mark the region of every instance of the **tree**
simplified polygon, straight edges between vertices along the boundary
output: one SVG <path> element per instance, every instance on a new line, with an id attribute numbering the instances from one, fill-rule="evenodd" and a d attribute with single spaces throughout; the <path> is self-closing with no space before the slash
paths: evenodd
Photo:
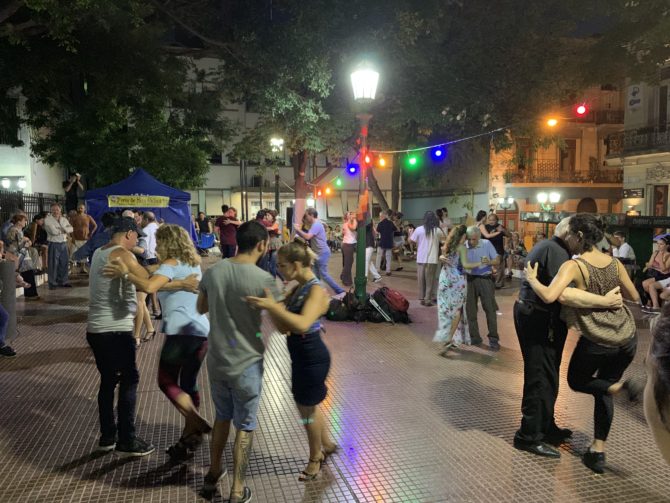
<path id="1" fill-rule="evenodd" d="M 230 125 L 220 119 L 221 91 L 218 81 L 197 71 L 191 58 L 167 53 L 164 40 L 168 27 L 151 16 L 153 10 L 147 3 L 121 0 L 112 1 L 82 0 L 72 3 L 68 12 L 43 10 L 61 2 L 27 1 L 13 16 L 30 19 L 39 36 L 7 22 L 2 26 L 5 36 L 0 37 L 0 96 L 17 87 L 25 100 L 23 119 L 33 132 L 32 153 L 50 164 L 81 172 L 92 185 L 105 185 L 126 177 L 133 168 L 142 166 L 164 182 L 183 188 L 201 187 L 209 167 L 208 160 L 219 144 L 232 133 Z"/>

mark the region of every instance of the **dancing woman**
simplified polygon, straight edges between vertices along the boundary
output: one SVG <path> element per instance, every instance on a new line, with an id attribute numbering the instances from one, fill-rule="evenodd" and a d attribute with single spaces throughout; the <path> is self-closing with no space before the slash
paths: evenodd
<path id="1" fill-rule="evenodd" d="M 457 347 L 461 343 L 470 344 L 470 339 L 464 307 L 467 289 L 467 281 L 463 270 L 482 266 L 481 262 L 477 263 L 471 263 L 467 261 L 467 255 L 465 245 L 467 227 L 463 225 L 458 225 L 450 232 L 444 245 L 440 259 L 443 268 L 440 273 L 437 299 L 438 309 L 438 327 L 433 340 L 445 344 L 440 354 L 445 357 L 450 348 Z"/>
<path id="2" fill-rule="evenodd" d="M 631 311 L 625 306 L 615 309 L 591 309 L 563 306 L 562 312 L 569 327 L 580 333 L 580 338 L 571 358 L 568 373 L 568 384 L 573 390 L 594 395 L 594 439 L 590 447 L 583 456 L 583 463 L 596 473 L 603 473 L 605 466 L 605 445 L 613 419 L 613 396 L 625 390 L 631 392 L 628 384 L 619 380 L 634 357 L 637 345 L 637 338 L 635 322 Z M 538 264 L 526 264 L 525 270 L 527 281 L 542 301 L 548 304 L 555 302 L 566 288 L 573 282 L 578 288 L 601 296 L 619 286 L 625 298 L 638 302 L 640 298 L 623 265 L 617 260 L 601 252 L 596 246 L 604 237 L 604 225 L 597 215 L 582 213 L 570 218 L 569 231 L 564 240 L 571 252 L 580 255 L 578 259 L 565 262 L 549 286 L 542 285 L 537 277 Z"/>
<path id="3" fill-rule="evenodd" d="M 321 327 L 320 318 L 328 309 L 329 297 L 314 274 L 312 267 L 316 259 L 314 252 L 300 243 L 292 242 L 279 249 L 278 256 L 279 270 L 286 281 L 297 280 L 298 286 L 286 296 L 285 304 L 274 299 L 268 289 L 265 297 L 247 297 L 248 302 L 260 308 L 268 311 L 278 329 L 283 332 L 288 332 L 287 342 L 292 364 L 292 392 L 308 437 L 310 453 L 308 465 L 299 477 L 299 481 L 308 481 L 316 479 L 326 458 L 337 450 L 337 445 L 331 440 L 326 421 L 318 406 L 327 396 L 327 388 L 325 382 L 330 366 L 330 355 L 328 350 L 320 336 Z"/>

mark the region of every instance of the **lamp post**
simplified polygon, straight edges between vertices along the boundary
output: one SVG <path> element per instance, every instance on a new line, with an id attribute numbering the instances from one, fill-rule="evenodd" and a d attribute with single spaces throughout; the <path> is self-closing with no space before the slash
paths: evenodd
<path id="1" fill-rule="evenodd" d="M 536 198 L 541 208 L 545 212 L 554 211 L 557 203 L 559 202 L 561 197 L 560 193 L 551 191 L 548 195 L 546 192 L 541 192 L 537 194 Z M 545 232 L 547 238 L 549 238 L 549 221 L 546 221 Z"/>
<path id="2" fill-rule="evenodd" d="M 278 137 L 274 137 L 270 139 L 271 149 L 275 160 L 280 159 L 280 153 L 283 153 L 284 143 L 283 138 Z M 278 168 L 279 167 L 275 166 L 275 208 L 278 213 L 280 210 L 280 193 L 279 184 L 280 178 Z"/>
<path id="3" fill-rule="evenodd" d="M 367 185 L 367 171 L 368 165 L 366 161 L 368 128 L 372 115 L 366 110 L 375 98 L 379 75 L 369 63 L 363 61 L 351 74 L 353 93 L 355 101 L 360 104 L 361 113 L 356 114 L 360 124 L 360 150 L 359 159 L 360 163 L 359 180 L 359 205 L 357 217 L 358 222 L 357 237 L 356 260 L 355 295 L 361 301 L 365 299 L 367 279 L 365 272 L 366 227 L 368 219 L 369 196 Z"/>
<path id="4" fill-rule="evenodd" d="M 503 220 L 503 225 L 506 229 L 507 225 L 507 210 L 513 207 L 514 202 L 514 198 L 510 197 L 501 197 L 498 201 L 498 206 L 503 209 L 504 213 Z"/>

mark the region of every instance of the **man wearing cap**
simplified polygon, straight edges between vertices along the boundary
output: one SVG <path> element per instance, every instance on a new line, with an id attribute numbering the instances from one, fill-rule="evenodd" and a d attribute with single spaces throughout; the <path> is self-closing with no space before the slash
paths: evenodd
<path id="1" fill-rule="evenodd" d="M 133 337 L 134 319 L 137 307 L 135 286 L 126 277 L 118 278 L 108 278 L 103 275 L 103 268 L 109 262 L 123 262 L 131 273 L 144 278 L 148 277 L 147 271 L 139 264 L 131 251 L 137 244 L 138 237 L 144 234 L 132 218 L 118 217 L 110 227 L 111 240 L 108 244 L 96 250 L 92 259 L 90 274 L 90 299 L 87 330 L 87 340 L 93 351 L 100 377 L 100 386 L 98 394 L 98 404 L 101 435 L 98 446 L 99 451 L 107 452 L 116 449 L 119 454 L 127 456 L 146 456 L 155 450 L 154 446 L 136 436 L 134 423 L 135 419 L 136 393 L 139 375 L 136 363 L 136 345 Z M 188 277 L 186 280 L 174 281 L 168 284 L 171 290 L 187 289 L 196 292 L 197 282 Z M 119 386 L 116 422 L 114 411 L 114 396 L 117 382 Z"/>

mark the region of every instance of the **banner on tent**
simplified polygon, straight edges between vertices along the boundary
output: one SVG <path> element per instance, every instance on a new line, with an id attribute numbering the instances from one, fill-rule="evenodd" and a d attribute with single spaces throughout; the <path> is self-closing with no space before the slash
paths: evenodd
<path id="1" fill-rule="evenodd" d="M 170 198 L 163 196 L 133 195 L 108 195 L 108 206 L 111 208 L 118 208 L 122 207 L 127 208 L 167 208 L 169 205 Z"/>

